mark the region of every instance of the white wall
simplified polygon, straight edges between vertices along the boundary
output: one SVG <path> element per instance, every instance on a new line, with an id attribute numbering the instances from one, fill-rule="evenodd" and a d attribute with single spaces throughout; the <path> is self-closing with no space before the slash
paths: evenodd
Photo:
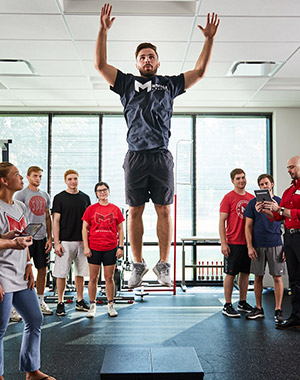
<path id="1" fill-rule="evenodd" d="M 273 118 L 273 171 L 275 183 L 275 191 L 277 195 L 281 196 L 283 192 L 289 185 L 291 180 L 286 168 L 288 159 L 293 156 L 300 155 L 300 109 L 296 108 L 277 108 L 274 113 Z"/>

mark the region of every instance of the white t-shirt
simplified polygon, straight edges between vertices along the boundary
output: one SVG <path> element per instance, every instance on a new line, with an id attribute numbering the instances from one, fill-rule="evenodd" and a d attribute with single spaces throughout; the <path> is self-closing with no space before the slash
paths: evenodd
<path id="1" fill-rule="evenodd" d="M 27 260 L 27 248 L 23 250 L 7 249 L 0 250 L 0 283 L 5 293 L 6 292 L 13 292 L 23 290 L 27 288 L 27 282 L 24 278 Z M 25 214 L 26 206 L 21 202 L 15 199 L 13 204 L 6 203 L 0 200 L 0 233 L 3 234 L 12 230 L 16 229 L 20 230 L 26 226 Z"/>

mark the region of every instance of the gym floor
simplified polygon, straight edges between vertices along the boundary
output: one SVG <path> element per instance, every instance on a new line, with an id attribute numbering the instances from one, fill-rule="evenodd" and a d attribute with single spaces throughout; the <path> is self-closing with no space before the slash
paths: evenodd
<path id="1" fill-rule="evenodd" d="M 66 305 L 67 317 L 59 317 L 55 315 L 56 304 L 48 304 L 54 312 L 53 316 L 45 316 L 42 331 L 41 358 L 43 371 L 54 376 L 59 380 L 98 380 L 106 347 L 194 347 L 204 371 L 204 380 L 232 380 L 236 379 L 251 380 L 255 379 L 264 380 L 300 380 L 300 331 L 283 331 L 275 329 L 274 318 L 274 296 L 272 290 L 264 291 L 263 300 L 265 319 L 250 321 L 244 318 L 232 319 L 224 316 L 221 311 L 223 302 L 223 287 L 190 287 L 185 294 L 178 288 L 176 297 L 168 293 L 151 293 L 141 302 L 139 296 L 133 304 L 119 303 L 115 306 L 120 315 L 116 318 L 110 318 L 107 313 L 107 306 L 103 304 L 97 305 L 97 316 L 93 319 L 87 319 L 84 312 L 75 311 L 75 302 Z M 5 380 L 24 380 L 25 376 L 18 371 L 18 359 L 23 327 L 23 322 L 9 324 L 4 340 L 5 360 Z M 283 311 L 287 317 L 290 312 L 290 297 L 285 293 L 283 303 Z M 254 294 L 252 290 L 248 294 L 248 302 L 254 306 Z M 233 296 L 234 306 L 238 300 L 238 293 L 235 289 Z"/>

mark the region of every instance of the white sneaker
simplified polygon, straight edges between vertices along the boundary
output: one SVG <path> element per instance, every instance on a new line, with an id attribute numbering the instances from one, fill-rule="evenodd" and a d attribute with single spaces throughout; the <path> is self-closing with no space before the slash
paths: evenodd
<path id="1" fill-rule="evenodd" d="M 117 317 L 118 315 L 117 311 L 114 308 L 114 307 L 113 303 L 108 303 L 108 313 L 110 317 Z"/>
<path id="2" fill-rule="evenodd" d="M 96 304 L 94 303 L 90 303 L 90 307 L 89 310 L 86 315 L 87 318 L 94 318 L 96 314 Z"/>
<path id="3" fill-rule="evenodd" d="M 153 269 L 153 272 L 157 275 L 157 279 L 160 284 L 168 287 L 172 287 L 172 282 L 170 276 L 170 264 L 166 262 L 162 262 L 158 261 L 158 262 Z"/>
<path id="4" fill-rule="evenodd" d="M 131 275 L 128 281 L 128 286 L 130 289 L 135 288 L 141 285 L 143 277 L 148 271 L 148 267 L 143 258 L 143 262 L 141 263 L 133 263 L 133 267 Z"/>
<path id="5" fill-rule="evenodd" d="M 40 304 L 41 312 L 42 310 L 43 315 L 53 315 L 53 312 L 49 307 L 45 301 L 42 301 Z"/>
<path id="6" fill-rule="evenodd" d="M 11 308 L 10 321 L 13 322 L 21 322 L 22 320 L 22 318 L 15 309 L 14 307 Z"/>

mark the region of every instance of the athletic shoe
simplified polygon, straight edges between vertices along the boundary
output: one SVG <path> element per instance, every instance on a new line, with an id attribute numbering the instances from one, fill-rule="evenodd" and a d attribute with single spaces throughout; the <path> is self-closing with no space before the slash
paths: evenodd
<path id="1" fill-rule="evenodd" d="M 114 306 L 112 302 L 110 303 L 108 303 L 108 313 L 110 317 L 117 317 L 118 315 L 117 311 L 114 308 Z"/>
<path id="2" fill-rule="evenodd" d="M 240 301 L 238 304 L 237 310 L 240 311 L 248 313 L 250 313 L 254 308 L 245 301 L 243 302 Z"/>
<path id="3" fill-rule="evenodd" d="M 143 262 L 141 263 L 133 263 L 133 267 L 131 275 L 128 281 L 128 286 L 130 289 L 135 288 L 141 285 L 143 276 L 148 272 L 148 268 L 143 258 Z"/>
<path id="4" fill-rule="evenodd" d="M 47 302 L 43 301 L 42 302 L 40 305 L 41 310 L 44 316 L 45 315 L 53 315 L 53 312 L 46 303 Z"/>
<path id="5" fill-rule="evenodd" d="M 75 307 L 77 311 L 81 311 L 88 312 L 90 308 L 88 307 L 90 306 L 86 303 L 84 299 L 80 300 L 82 301 L 76 301 L 76 307 Z"/>
<path id="6" fill-rule="evenodd" d="M 90 307 L 88 312 L 87 313 L 86 317 L 89 318 L 94 318 L 96 314 L 96 304 L 94 303 L 90 303 Z"/>
<path id="7" fill-rule="evenodd" d="M 260 308 L 255 307 L 252 311 L 247 314 L 245 318 L 248 319 L 254 319 L 252 320 L 259 318 L 264 318 L 264 312 L 263 308 L 259 309 Z"/>
<path id="8" fill-rule="evenodd" d="M 11 308 L 10 321 L 13 322 L 20 322 L 22 321 L 22 317 L 19 314 L 14 307 Z"/>
<path id="9" fill-rule="evenodd" d="M 153 269 L 153 271 L 156 275 L 157 277 L 157 281 L 162 285 L 170 287 L 172 286 L 172 284 L 170 276 L 170 269 L 171 265 L 169 263 L 165 262 L 161 262 L 159 261 L 155 266 Z"/>
<path id="10" fill-rule="evenodd" d="M 225 304 L 222 310 L 222 313 L 227 316 L 233 318 L 240 318 L 241 316 L 233 307 L 231 303 L 227 303 L 229 304 Z"/>
<path id="11" fill-rule="evenodd" d="M 286 319 L 284 317 L 281 309 L 276 309 L 275 312 L 275 316 L 274 316 L 276 324 L 277 323 L 282 322 Z"/>
<path id="12" fill-rule="evenodd" d="M 56 315 L 61 316 L 65 316 L 66 314 L 64 304 L 65 303 L 61 302 L 57 304 Z"/>

